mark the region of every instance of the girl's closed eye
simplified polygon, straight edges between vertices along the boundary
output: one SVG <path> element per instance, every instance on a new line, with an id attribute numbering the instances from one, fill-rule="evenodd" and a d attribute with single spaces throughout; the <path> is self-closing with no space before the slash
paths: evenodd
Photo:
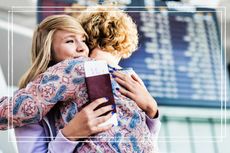
<path id="1" fill-rule="evenodd" d="M 66 43 L 74 43 L 74 40 L 67 40 Z"/>

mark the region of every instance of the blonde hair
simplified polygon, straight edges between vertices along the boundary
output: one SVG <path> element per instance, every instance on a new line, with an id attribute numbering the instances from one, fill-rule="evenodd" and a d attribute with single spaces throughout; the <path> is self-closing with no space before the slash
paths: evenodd
<path id="1" fill-rule="evenodd" d="M 135 24 L 130 16 L 123 11 L 114 7 L 107 7 L 97 6 L 99 7 L 89 8 L 78 16 L 78 18 L 89 37 L 88 41 L 88 45 L 91 51 L 92 50 L 98 47 L 105 51 L 112 53 L 113 55 L 117 55 L 123 58 L 127 58 L 128 57 L 137 49 L 138 43 L 138 33 L 136 24 Z"/>
<path id="2" fill-rule="evenodd" d="M 19 82 L 19 88 L 24 88 L 28 83 L 34 79 L 40 74 L 46 71 L 50 64 L 51 64 L 52 56 L 52 42 L 54 33 L 58 30 L 63 30 L 71 32 L 80 34 L 84 34 L 87 38 L 88 36 L 84 30 L 79 22 L 74 18 L 70 16 L 66 15 L 51 15 L 53 16 L 49 16 L 42 21 L 37 27 L 34 32 L 33 36 L 31 54 L 32 52 L 32 64 L 30 68 L 28 70 L 23 76 Z"/>

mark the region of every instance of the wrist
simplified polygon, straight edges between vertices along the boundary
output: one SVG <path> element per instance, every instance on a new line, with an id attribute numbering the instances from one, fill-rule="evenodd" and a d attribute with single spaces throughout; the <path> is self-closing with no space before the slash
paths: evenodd
<path id="1" fill-rule="evenodd" d="M 64 137 L 67 139 L 71 141 L 75 141 L 79 139 L 74 136 L 73 135 L 71 132 L 71 129 L 70 131 L 66 125 L 61 131 Z"/>
<path id="2" fill-rule="evenodd" d="M 157 114 L 158 111 L 156 110 L 158 110 L 156 102 L 154 103 L 150 103 L 152 104 L 148 106 L 145 112 L 146 112 L 146 116 L 147 115 L 151 118 L 156 118 Z"/>
<path id="3" fill-rule="evenodd" d="M 157 113 L 158 112 L 152 111 L 148 110 L 150 111 L 146 111 L 146 115 L 150 118 L 155 118 L 155 117 Z"/>

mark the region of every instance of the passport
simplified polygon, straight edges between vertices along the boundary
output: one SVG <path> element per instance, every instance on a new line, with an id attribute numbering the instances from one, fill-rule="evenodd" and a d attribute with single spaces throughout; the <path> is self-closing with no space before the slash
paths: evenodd
<path id="1" fill-rule="evenodd" d="M 99 98 L 107 97 L 108 98 L 108 102 L 106 102 L 98 106 L 96 109 L 98 109 L 104 106 L 110 105 L 114 105 L 113 114 L 111 118 L 105 122 L 99 125 L 100 126 L 102 126 L 107 125 L 111 123 L 115 125 L 116 126 L 118 125 L 117 116 L 117 114 L 115 102 L 113 94 L 112 86 L 109 72 L 107 63 L 105 62 L 107 61 L 86 61 L 84 64 L 85 73 L 86 79 L 85 79 L 90 103 L 91 102 Z M 103 114 L 101 115 L 106 115 L 107 113 Z"/>

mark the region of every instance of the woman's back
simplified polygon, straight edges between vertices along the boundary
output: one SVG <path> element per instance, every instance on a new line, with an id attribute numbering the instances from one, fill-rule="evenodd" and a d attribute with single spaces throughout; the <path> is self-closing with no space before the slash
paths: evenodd
<path id="1" fill-rule="evenodd" d="M 151 152 L 153 149 L 153 144 L 150 139 L 151 135 L 148 127 L 146 123 L 146 114 L 139 108 L 135 102 L 128 98 L 124 96 L 118 91 L 116 90 L 119 86 L 111 75 L 112 86 L 116 107 L 117 112 L 118 126 L 115 126 L 109 130 L 90 137 L 84 140 L 81 146 L 77 148 L 78 152 L 92 152 L 100 150 L 103 152 L 107 151 L 126 152 L 141 152 L 144 150 L 147 152 Z M 66 82 L 67 83 L 71 82 L 71 85 L 68 85 L 68 93 L 76 96 L 67 102 L 58 104 L 58 108 L 53 116 L 54 116 L 55 124 L 56 131 L 57 131 L 64 127 L 85 104 L 89 102 L 88 99 L 87 89 L 85 81 L 84 61 L 92 60 L 88 58 L 79 58 L 81 59 L 66 60 L 48 69 L 44 78 L 52 78 L 58 74 L 65 74 L 63 75 L 59 75 L 60 79 L 59 83 L 62 84 L 61 87 L 64 87 Z M 56 94 L 56 98 L 62 96 L 62 94 Z M 130 71 L 122 70 L 125 72 L 130 73 Z M 56 89 L 57 92 L 61 90 Z"/>

